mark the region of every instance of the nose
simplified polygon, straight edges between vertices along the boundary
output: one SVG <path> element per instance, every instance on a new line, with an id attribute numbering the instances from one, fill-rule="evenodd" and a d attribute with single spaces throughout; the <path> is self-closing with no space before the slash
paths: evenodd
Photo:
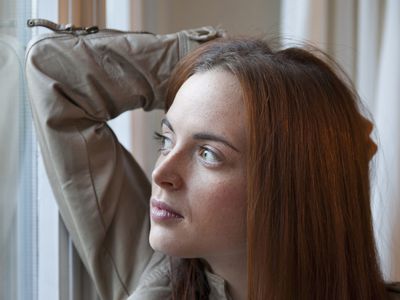
<path id="1" fill-rule="evenodd" d="M 178 153 L 172 153 L 172 152 L 164 156 L 160 156 L 152 173 L 152 178 L 153 182 L 162 188 L 170 191 L 174 191 L 178 190 L 182 187 L 183 183 L 182 172 L 182 160 Z"/>

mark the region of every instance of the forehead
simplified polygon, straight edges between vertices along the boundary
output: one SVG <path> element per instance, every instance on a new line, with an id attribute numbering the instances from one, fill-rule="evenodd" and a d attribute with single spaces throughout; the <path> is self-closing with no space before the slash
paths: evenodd
<path id="1" fill-rule="evenodd" d="M 174 127 L 182 125 L 193 129 L 212 129 L 215 131 L 239 134 L 243 134 L 244 128 L 244 108 L 240 83 L 234 75 L 226 71 L 216 69 L 195 74 L 185 81 L 179 90 L 167 114 L 167 117 Z"/>

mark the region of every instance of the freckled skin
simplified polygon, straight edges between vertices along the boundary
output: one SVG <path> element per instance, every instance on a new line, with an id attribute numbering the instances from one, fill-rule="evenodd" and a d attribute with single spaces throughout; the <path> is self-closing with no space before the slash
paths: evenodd
<path id="1" fill-rule="evenodd" d="M 183 219 L 164 222 L 151 221 L 150 243 L 153 248 L 169 255 L 188 258 L 201 258 L 213 260 L 219 257 L 241 255 L 246 251 L 246 134 L 244 122 L 244 109 L 239 81 L 231 74 L 222 70 L 214 70 L 195 74 L 184 83 L 178 92 L 173 103 L 166 116 L 172 127 L 173 131 L 163 124 L 161 133 L 168 138 L 167 150 L 161 152 L 152 175 L 152 198 L 167 203 L 182 215 Z M 236 150 L 218 141 L 208 140 L 197 140 L 193 138 L 195 133 L 211 133 L 222 137 L 233 146 Z M 218 160 L 208 152 L 201 152 L 202 147 L 207 147 L 217 154 Z"/>

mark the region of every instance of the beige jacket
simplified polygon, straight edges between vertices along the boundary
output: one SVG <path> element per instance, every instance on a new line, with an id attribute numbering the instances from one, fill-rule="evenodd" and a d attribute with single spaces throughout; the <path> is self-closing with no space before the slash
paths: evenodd
<path id="1" fill-rule="evenodd" d="M 156 253 L 150 248 L 148 240 L 149 224 L 149 205 L 150 185 L 143 172 L 127 150 L 123 148 L 106 122 L 126 111 L 138 108 L 149 110 L 163 107 L 167 79 L 172 69 L 181 57 L 201 42 L 217 37 L 220 33 L 209 26 L 200 29 L 165 35 L 103 31 L 91 34 L 70 33 L 42 35 L 30 42 L 26 56 L 26 73 L 34 122 L 47 173 L 63 219 L 78 251 L 102 299 L 128 299 L 133 300 L 168 299 L 170 294 L 169 261 L 163 254 Z M 211 299 L 227 299 L 223 280 L 215 275 L 207 274 L 211 287 Z"/>

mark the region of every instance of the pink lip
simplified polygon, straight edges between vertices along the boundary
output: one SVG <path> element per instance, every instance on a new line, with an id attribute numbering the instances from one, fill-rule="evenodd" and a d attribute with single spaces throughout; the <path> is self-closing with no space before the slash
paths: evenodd
<path id="1" fill-rule="evenodd" d="M 151 217 L 154 221 L 163 221 L 172 220 L 183 219 L 183 216 L 170 207 L 169 205 L 164 202 L 153 199 L 151 199 L 151 207 L 150 211 Z"/>

